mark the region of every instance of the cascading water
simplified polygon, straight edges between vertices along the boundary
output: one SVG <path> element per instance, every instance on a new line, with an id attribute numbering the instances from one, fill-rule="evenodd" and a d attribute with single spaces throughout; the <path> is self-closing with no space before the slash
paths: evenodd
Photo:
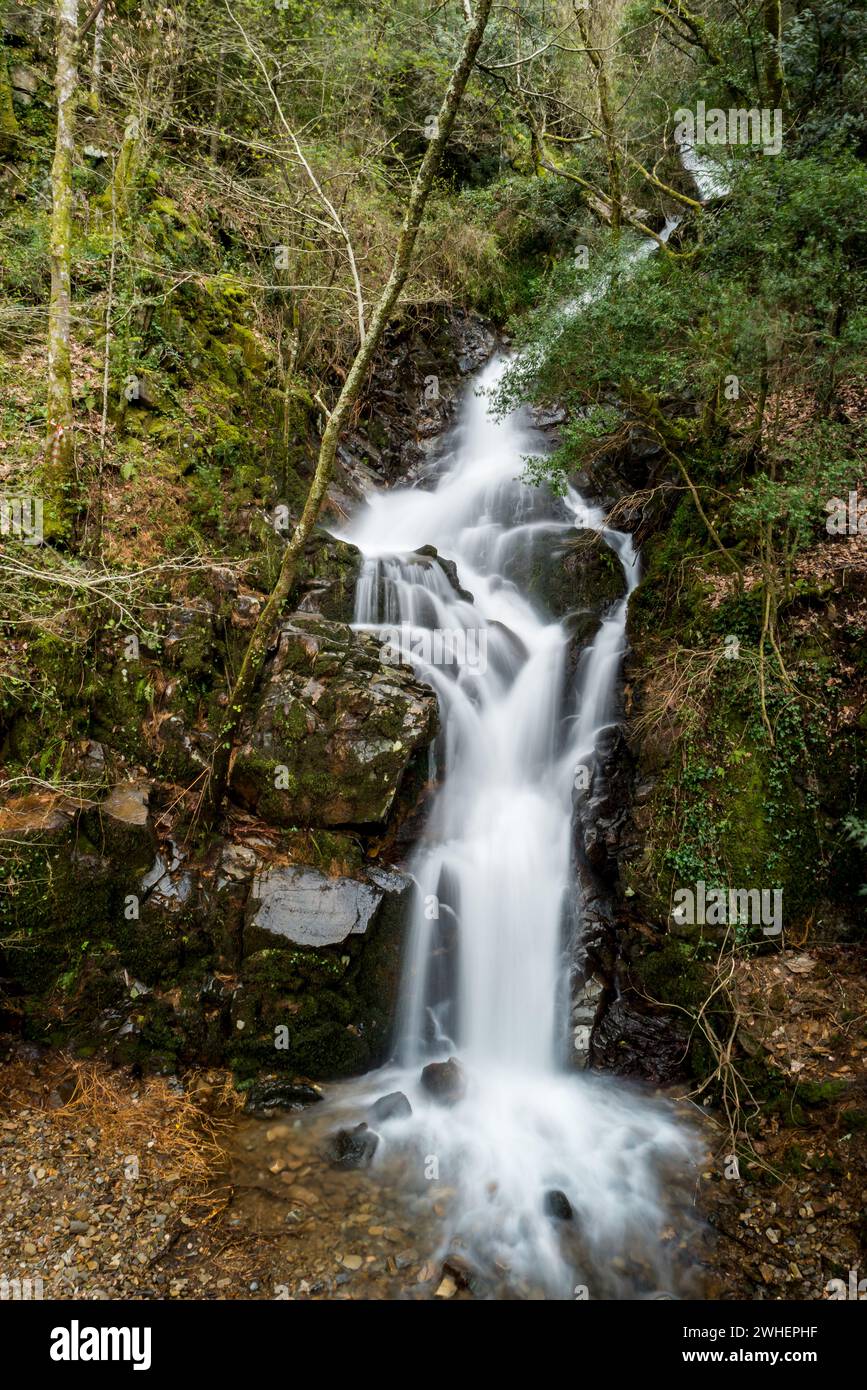
<path id="1" fill-rule="evenodd" d="M 382 634 L 385 656 L 410 662 L 439 695 L 443 730 L 434 753 L 438 786 L 425 832 L 410 866 L 416 885 L 395 1066 L 369 1080 L 372 1088 L 399 1087 L 411 1098 L 412 1114 L 378 1125 L 386 1152 L 395 1146 L 414 1152 L 452 1196 L 443 1239 L 514 1288 L 567 1296 L 578 1277 L 611 1295 L 610 1259 L 624 1253 L 640 1253 L 646 1286 L 659 1281 L 658 1243 L 664 1174 L 686 1158 L 691 1142 L 663 1107 L 619 1084 L 564 1068 L 567 1021 L 565 946 L 580 917 L 572 847 L 576 769 L 592 766 L 597 737 L 615 719 L 628 597 L 638 578 L 631 536 L 605 528 L 603 514 L 570 489 L 563 500 L 520 482 L 526 456 L 544 452 L 545 440 L 522 411 L 498 419 L 488 401 L 509 361 L 499 356 L 482 371 L 464 403 L 457 426 L 423 486 L 372 494 L 346 534 L 365 556 L 356 599 L 356 625 Z M 625 596 L 611 607 L 573 677 L 568 674 L 569 633 L 564 623 L 545 620 L 512 579 L 533 547 L 575 535 L 575 529 L 598 531 L 623 565 Z M 465 1094 L 449 1107 L 437 1103 L 418 1083 L 421 1064 L 457 1054 L 467 1080 Z M 570 1224 L 551 1219 L 552 1192 L 564 1194 L 576 1217 Z M 446 567 L 418 550 L 431 545 L 456 566 L 460 589 Z"/>

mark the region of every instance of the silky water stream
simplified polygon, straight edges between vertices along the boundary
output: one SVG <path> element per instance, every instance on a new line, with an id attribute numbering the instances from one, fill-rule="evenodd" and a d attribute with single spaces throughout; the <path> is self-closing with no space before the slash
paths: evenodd
<path id="1" fill-rule="evenodd" d="M 617 718 L 627 604 L 639 573 L 631 536 L 605 527 L 603 514 L 570 488 L 563 499 L 520 481 L 526 457 L 545 452 L 545 439 L 522 410 L 502 417 L 489 407 L 508 359 L 498 355 L 470 384 L 455 427 L 420 485 L 371 494 L 344 534 L 365 557 L 356 593 L 355 625 L 381 635 L 385 659 L 408 662 L 438 692 L 442 730 L 431 756 L 437 788 L 422 838 L 407 868 L 416 882 L 393 1065 L 356 1083 L 333 1104 L 350 1120 L 386 1092 L 403 1091 L 413 1110 L 374 1125 L 380 1137 L 372 1171 L 400 1160 L 416 1196 L 439 1214 L 437 1259 L 451 1252 L 503 1296 L 641 1297 L 678 1283 L 670 1255 L 672 1194 L 690 1163 L 693 1140 L 668 1107 L 624 1084 L 569 1067 L 568 945 L 581 930 L 581 906 L 573 856 L 575 801 L 592 768 L 597 739 Z M 572 669 L 568 625 L 545 617 L 511 576 L 525 574 L 535 546 L 550 547 L 583 530 L 597 531 L 622 566 L 624 596 L 605 612 L 595 638 Z M 460 1058 L 462 1094 L 445 1105 L 419 1083 L 422 1066 L 452 1056 Z M 417 552 L 428 545 L 457 567 L 458 586 L 444 567 Z"/>

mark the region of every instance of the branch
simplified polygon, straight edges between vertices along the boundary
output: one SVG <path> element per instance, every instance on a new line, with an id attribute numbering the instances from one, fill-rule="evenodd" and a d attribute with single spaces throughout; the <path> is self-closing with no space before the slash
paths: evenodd
<path id="1" fill-rule="evenodd" d="M 104 9 L 106 5 L 106 0 L 96 0 L 96 2 L 85 20 L 78 31 L 77 40 L 80 43 L 89 31 Z"/>
<path id="2" fill-rule="evenodd" d="M 363 345 L 366 336 L 365 317 L 363 293 L 351 239 L 336 209 L 323 190 L 303 152 L 298 140 L 286 117 L 265 64 L 243 26 L 232 11 L 229 2 L 225 0 L 227 12 L 240 32 L 249 51 L 261 71 L 275 106 L 280 121 L 289 138 L 315 192 L 328 213 L 334 226 L 343 239 L 355 289 L 359 338 Z"/>

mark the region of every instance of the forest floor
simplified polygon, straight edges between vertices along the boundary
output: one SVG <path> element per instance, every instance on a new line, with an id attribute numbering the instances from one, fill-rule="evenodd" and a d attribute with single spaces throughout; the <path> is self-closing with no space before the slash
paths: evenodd
<path id="1" fill-rule="evenodd" d="M 325 1139 L 334 1121 L 318 1111 L 246 1114 L 227 1073 L 196 1073 L 182 1078 L 145 1078 L 22 1043 L 10 1043 L 0 1078 L 0 1279 L 42 1279 L 42 1297 L 66 1299 L 322 1299 L 469 1298 L 483 1294 L 460 1264 L 429 1259 L 451 1193 L 443 1188 L 433 1206 L 413 1189 L 398 1165 L 372 1173 L 337 1170 L 327 1158 Z M 822 1300 L 828 1281 L 867 1266 L 867 1096 L 863 1079 L 867 1016 L 864 951 L 830 946 L 740 962 L 736 987 L 743 1045 L 756 1047 L 799 1082 L 788 1114 L 761 1105 L 749 1127 L 753 1155 L 738 1177 L 726 1161 L 731 1139 L 720 1115 L 704 1110 L 706 1150 L 693 1194 L 700 1217 L 690 1255 L 708 1298 Z M 543 1297 L 541 1290 L 526 1289 L 522 1297 Z"/>

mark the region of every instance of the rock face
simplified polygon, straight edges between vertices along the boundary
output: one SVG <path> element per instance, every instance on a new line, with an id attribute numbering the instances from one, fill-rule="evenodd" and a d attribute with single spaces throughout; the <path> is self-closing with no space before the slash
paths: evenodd
<path id="1" fill-rule="evenodd" d="M 622 997 L 613 1001 L 594 1030 L 591 1045 L 591 1062 L 594 1067 L 623 1076 L 644 1080 L 660 1086 L 670 1083 L 682 1074 L 689 1049 L 689 1035 L 668 1018 L 650 1013 L 642 1013 Z"/>
<path id="2" fill-rule="evenodd" d="M 245 943 L 252 950 L 291 944 L 312 949 L 341 944 L 352 934 L 364 935 L 383 899 L 383 892 L 375 887 L 349 878 L 330 879 L 315 869 L 286 867 L 270 869 L 255 878 L 251 893 L 250 918 L 245 931 Z"/>
<path id="3" fill-rule="evenodd" d="M 367 865 L 357 840 L 319 830 L 313 835 L 282 835 L 280 853 L 269 836 L 250 836 L 247 842 L 215 841 L 199 856 L 167 837 L 158 840 L 147 785 L 126 783 L 97 803 L 44 794 L 19 798 L 0 809 L 7 891 L 0 895 L 2 1014 L 5 1028 L 73 1048 L 105 1051 L 116 1063 L 136 1063 L 172 1071 L 180 1064 L 231 1065 L 243 1079 L 270 1072 L 277 1090 L 297 1091 L 299 1077 L 327 1078 L 360 1071 L 384 1061 L 396 1005 L 402 944 L 413 881 L 397 870 Z M 38 897 L 27 889 L 34 881 L 42 886 Z"/>
<path id="4" fill-rule="evenodd" d="M 357 634 L 343 624 L 298 614 L 281 628 L 278 649 L 246 739 L 235 760 L 231 782 L 232 794 L 241 804 L 276 825 L 379 825 L 387 818 L 414 753 L 429 743 L 436 731 L 436 697 L 405 667 L 385 664 L 379 657 L 379 643 L 367 634 Z"/>
<path id="5" fill-rule="evenodd" d="M 599 619 L 612 603 L 623 596 L 625 585 L 621 567 L 615 555 L 596 532 L 571 528 L 567 530 L 544 530 L 528 533 L 523 543 L 509 556 L 503 572 L 551 619 L 568 619 L 577 637 L 582 641 L 596 630 Z"/>

